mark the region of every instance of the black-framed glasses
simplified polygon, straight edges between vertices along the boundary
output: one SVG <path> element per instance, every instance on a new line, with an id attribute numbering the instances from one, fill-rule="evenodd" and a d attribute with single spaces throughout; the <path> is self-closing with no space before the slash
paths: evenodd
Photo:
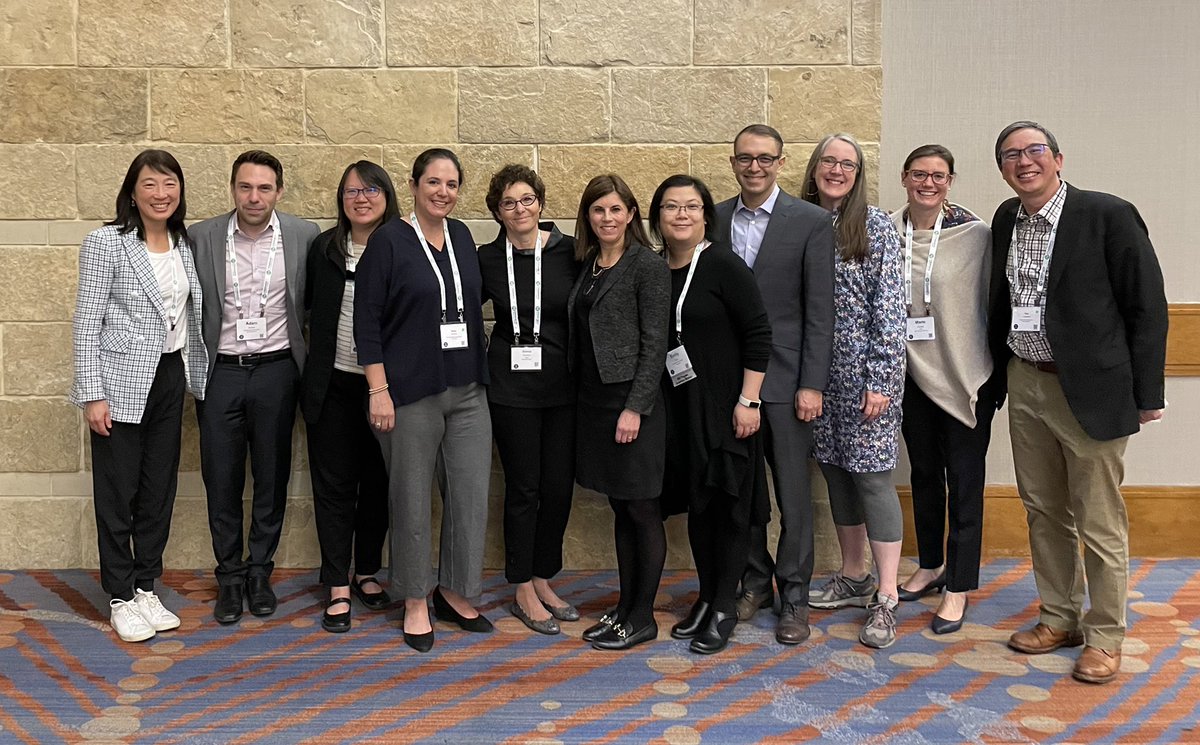
<path id="1" fill-rule="evenodd" d="M 907 173 L 909 178 L 913 183 L 918 184 L 925 182 L 927 179 L 931 179 L 934 184 L 939 185 L 944 185 L 950 180 L 950 174 L 938 171 L 931 172 L 922 170 L 909 170 Z"/>
<path id="2" fill-rule="evenodd" d="M 498 205 L 500 210 L 507 212 L 514 211 L 518 204 L 527 208 L 532 207 L 538 200 L 536 195 L 532 194 L 528 194 L 518 199 L 514 199 L 510 198 L 501 200 Z"/>
<path id="3" fill-rule="evenodd" d="M 860 164 L 848 159 L 839 160 L 831 156 L 824 156 L 819 159 L 820 164 L 828 170 L 833 170 L 839 167 L 843 172 L 854 173 L 858 170 Z"/>
<path id="4" fill-rule="evenodd" d="M 1001 160 L 1005 162 L 1013 162 L 1018 161 L 1022 153 L 1031 160 L 1040 157 L 1050 150 L 1050 146 L 1045 143 L 1035 143 L 1022 148 L 1014 148 L 1001 151 Z"/>
<path id="5" fill-rule="evenodd" d="M 734 156 L 734 160 L 739 166 L 746 167 L 750 166 L 753 162 L 757 162 L 760 167 L 765 168 L 769 168 L 782 159 L 783 155 L 775 155 L 763 154 L 755 156 L 747 154 L 738 154 Z"/>
<path id="6" fill-rule="evenodd" d="M 382 192 L 381 188 L 376 186 L 368 186 L 360 188 L 348 187 L 343 189 L 343 199 L 348 200 L 356 199 L 360 194 L 369 199 L 377 198 Z"/>

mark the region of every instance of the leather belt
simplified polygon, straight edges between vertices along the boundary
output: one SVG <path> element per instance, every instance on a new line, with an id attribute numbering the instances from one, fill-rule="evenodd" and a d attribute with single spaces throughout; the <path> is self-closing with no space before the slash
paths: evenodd
<path id="1" fill-rule="evenodd" d="M 216 359 L 217 363 L 234 364 L 240 367 L 252 367 L 260 364 L 272 362 L 290 358 L 291 354 L 290 349 L 287 349 L 270 352 L 241 354 L 236 355 L 218 354 Z"/>
<path id="2" fill-rule="evenodd" d="M 1055 362 L 1033 361 L 1022 358 L 1018 356 L 1017 359 L 1021 362 L 1034 368 L 1042 372 L 1054 374 L 1059 374 L 1059 368 Z"/>

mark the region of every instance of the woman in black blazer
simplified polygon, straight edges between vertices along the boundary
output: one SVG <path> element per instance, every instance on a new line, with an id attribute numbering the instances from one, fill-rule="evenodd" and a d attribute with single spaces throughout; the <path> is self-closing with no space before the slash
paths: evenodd
<path id="1" fill-rule="evenodd" d="M 320 581 L 330 591 L 321 625 L 327 632 L 346 632 L 351 626 L 350 591 L 369 609 L 380 610 L 392 601 L 373 576 L 381 567 L 382 549 L 388 522 L 387 474 L 379 445 L 366 419 L 367 385 L 353 338 L 355 270 L 371 232 L 398 213 L 395 190 L 386 170 L 366 160 L 352 163 L 344 172 L 337 190 L 337 225 L 316 238 L 308 256 L 305 304 L 309 321 L 309 346 L 299 402 L 306 422 L 316 524 L 322 559 Z M 350 580 L 352 545 L 355 573 Z"/>
<path id="2" fill-rule="evenodd" d="M 649 247 L 635 197 L 621 177 L 612 174 L 593 177 L 582 194 L 576 222 L 576 255 L 584 265 L 568 300 L 573 329 L 570 344 L 579 381 L 576 472 L 578 484 L 606 495 L 615 514 L 615 538 L 620 587 L 618 604 L 582 635 L 597 649 L 625 649 L 658 636 L 652 608 L 665 559 L 666 545 L 659 500 L 664 469 L 666 431 L 658 382 L 665 360 L 670 281 L 665 261 Z"/>

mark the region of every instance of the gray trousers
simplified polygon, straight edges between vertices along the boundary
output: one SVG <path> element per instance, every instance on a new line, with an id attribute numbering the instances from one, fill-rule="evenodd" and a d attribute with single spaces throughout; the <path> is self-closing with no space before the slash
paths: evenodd
<path id="1" fill-rule="evenodd" d="M 835 524 L 844 527 L 860 525 L 865 522 L 869 540 L 880 542 L 897 542 L 903 540 L 903 520 L 898 495 L 892 480 L 892 470 L 863 473 L 850 472 L 832 464 L 820 463 L 820 467 L 827 483 L 831 510 Z"/>
<path id="2" fill-rule="evenodd" d="M 389 477 L 390 516 L 390 573 L 392 588 L 406 598 L 425 598 L 433 589 L 431 495 L 435 474 L 442 487 L 442 519 L 437 584 L 469 598 L 482 593 L 482 566 L 487 520 L 492 433 L 485 388 L 477 383 L 450 389 L 396 409 L 395 429 L 379 436 Z"/>
<path id="3" fill-rule="evenodd" d="M 813 512 L 808 462 L 813 440 L 812 424 L 798 420 L 792 402 L 782 403 L 763 403 L 762 408 L 766 455 L 771 470 L 776 501 L 779 509 L 781 527 L 776 557 L 773 561 L 767 545 L 767 527 L 763 525 L 750 527 L 750 548 L 742 585 L 743 591 L 768 592 L 774 576 L 783 600 L 803 607 L 806 603 L 814 565 Z"/>

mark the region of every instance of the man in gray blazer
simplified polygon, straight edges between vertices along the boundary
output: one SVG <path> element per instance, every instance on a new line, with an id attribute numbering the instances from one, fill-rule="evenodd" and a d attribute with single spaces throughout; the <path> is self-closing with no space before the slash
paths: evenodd
<path id="1" fill-rule="evenodd" d="M 831 215 L 817 206 L 781 191 L 775 180 L 785 161 L 782 136 L 772 127 L 758 123 L 744 128 L 735 139 L 730 163 L 741 188 L 740 195 L 717 205 L 718 231 L 754 271 L 772 327 L 772 352 L 761 394 L 766 451 L 782 523 L 775 561 L 769 553 L 765 526 L 752 528 L 750 552 L 737 607 L 739 620 L 748 620 L 758 609 L 773 606 L 771 579 L 773 573 L 782 599 L 776 638 L 782 644 L 799 644 L 809 637 L 807 594 L 814 566 L 813 517 L 808 460 L 812 445 L 812 421 L 821 415 L 823 391 L 828 379 L 833 335 L 834 247 Z"/>
<path id="2" fill-rule="evenodd" d="M 203 291 L 202 334 L 209 358 L 208 392 L 205 401 L 197 403 L 201 457 L 219 590 L 213 616 L 221 623 L 235 623 L 242 615 L 244 599 L 253 615 L 271 615 L 277 603 L 269 581 L 282 527 L 291 462 L 291 441 L 305 349 L 302 327 L 305 269 L 308 249 L 319 232 L 317 225 L 274 210 L 283 190 L 283 167 L 270 153 L 252 150 L 239 155 L 232 166 L 231 189 L 236 210 L 193 225 L 188 233 L 194 243 L 197 272 Z M 248 449 L 254 483 L 247 559 L 243 553 L 243 496 Z"/>

